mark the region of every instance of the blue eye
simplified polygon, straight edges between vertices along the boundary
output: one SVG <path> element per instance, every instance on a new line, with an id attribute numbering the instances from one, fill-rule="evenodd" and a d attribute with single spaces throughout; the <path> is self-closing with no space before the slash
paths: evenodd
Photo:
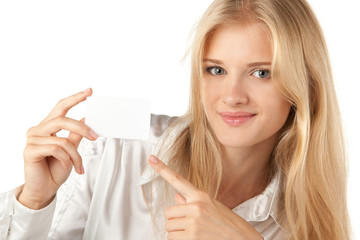
<path id="1" fill-rule="evenodd" d="M 222 75 L 226 74 L 226 72 L 223 68 L 215 66 L 214 67 L 210 67 L 206 68 L 206 71 L 211 74 L 214 75 Z"/>
<path id="2" fill-rule="evenodd" d="M 257 70 L 253 72 L 254 76 L 258 78 L 263 78 L 261 79 L 269 78 L 270 76 L 270 71 L 265 69 L 261 69 L 263 70 Z"/>

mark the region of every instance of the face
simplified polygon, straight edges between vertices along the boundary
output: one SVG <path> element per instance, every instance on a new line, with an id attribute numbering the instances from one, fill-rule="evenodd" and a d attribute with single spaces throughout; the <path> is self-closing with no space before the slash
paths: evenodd
<path id="1" fill-rule="evenodd" d="M 258 23 L 243 25 L 225 25 L 216 29 L 207 42 L 203 62 L 203 77 L 201 81 L 201 97 L 207 118 L 219 141 L 227 148 L 246 148 L 268 142 L 274 142 L 278 132 L 285 123 L 290 109 L 290 105 L 275 87 L 271 75 L 272 48 L 263 25 Z"/>

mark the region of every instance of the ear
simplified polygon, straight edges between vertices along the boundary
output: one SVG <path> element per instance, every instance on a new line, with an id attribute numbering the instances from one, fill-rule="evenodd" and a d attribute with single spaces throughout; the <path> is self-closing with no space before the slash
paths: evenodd
<path id="1" fill-rule="evenodd" d="M 176 204 L 186 204 L 186 199 L 179 193 L 178 192 L 175 196 L 175 200 Z"/>

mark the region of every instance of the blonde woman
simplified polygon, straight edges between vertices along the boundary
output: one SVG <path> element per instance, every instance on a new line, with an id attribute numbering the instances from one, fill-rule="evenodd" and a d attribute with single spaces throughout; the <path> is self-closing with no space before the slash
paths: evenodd
<path id="1" fill-rule="evenodd" d="M 97 138 L 96 134 L 82 122 L 65 117 L 67 111 L 93 93 L 91 89 L 61 100 L 43 122 L 29 130 L 27 145 L 24 151 L 25 169 L 25 184 L 13 191 L 1 195 L 1 239 L 162 239 L 285 239 L 351 239 L 346 198 L 346 169 L 341 122 L 326 46 L 319 24 L 305 0 L 215 0 L 205 12 L 197 27 L 192 48 L 191 100 L 187 114 L 179 118 L 152 115 L 151 139 L 147 142 L 131 140 Z M 71 132 L 67 139 L 56 137 L 55 133 L 64 128 Z M 77 173 L 71 171 L 73 165 Z"/>

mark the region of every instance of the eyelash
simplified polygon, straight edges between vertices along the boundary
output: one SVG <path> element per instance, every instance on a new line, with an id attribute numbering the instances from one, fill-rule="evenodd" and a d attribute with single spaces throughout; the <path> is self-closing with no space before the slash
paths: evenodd
<path id="1" fill-rule="evenodd" d="M 267 71 L 269 76 L 268 76 L 265 78 L 255 77 L 258 78 L 263 79 L 267 79 L 271 77 L 271 73 L 270 70 L 266 69 L 256 69 L 252 71 L 251 70 L 251 74 L 252 76 L 255 72 L 260 71 Z M 214 66 L 206 67 L 206 72 L 214 76 L 218 76 L 220 75 L 215 75 L 211 73 L 211 69 L 212 70 L 215 68 L 219 68 L 226 72 L 225 69 L 222 68 L 222 67 L 215 65 Z M 223 75 L 222 73 L 221 75 Z"/>
<path id="2" fill-rule="evenodd" d="M 212 75 L 217 76 L 217 75 L 212 74 L 211 71 L 212 70 L 216 68 L 219 68 L 225 71 L 226 72 L 222 67 L 215 65 L 213 66 L 211 66 L 206 68 L 206 72 Z"/>

